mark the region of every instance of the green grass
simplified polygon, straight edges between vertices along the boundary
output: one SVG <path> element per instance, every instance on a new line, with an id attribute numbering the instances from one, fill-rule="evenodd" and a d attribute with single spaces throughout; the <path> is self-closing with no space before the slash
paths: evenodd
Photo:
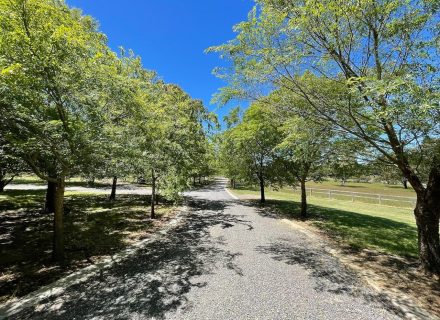
<path id="1" fill-rule="evenodd" d="M 415 192 L 411 189 L 405 189 L 402 187 L 380 184 L 360 183 L 348 183 L 344 186 L 340 186 L 337 182 L 329 181 L 325 181 L 321 183 L 310 182 L 307 184 L 307 188 L 320 189 L 320 191 L 314 190 L 312 198 L 317 198 L 328 199 L 329 195 L 328 190 L 334 190 L 342 192 L 333 192 L 331 198 L 343 201 L 372 204 L 380 204 L 390 206 L 406 208 L 412 208 L 415 204 Z M 300 191 L 299 189 L 286 188 L 282 188 L 271 194 L 276 197 L 282 196 L 282 199 L 298 196 Z M 244 187 L 257 192 L 257 188 L 244 186 Z M 361 193 L 359 194 L 355 194 L 353 199 L 351 192 Z M 270 193 L 271 191 L 268 187 L 267 191 Z M 310 195 L 310 189 L 306 192 Z M 382 196 L 380 201 L 378 195 Z M 238 186 L 239 191 L 242 187 Z M 405 199 L 399 197 L 406 197 Z"/>
<path id="2" fill-rule="evenodd" d="M 85 179 L 78 177 L 74 177 L 66 180 L 66 186 L 86 187 L 100 187 L 111 186 L 111 179 L 103 180 L 97 180 L 91 185 Z M 10 184 L 26 184 L 45 185 L 48 183 L 34 175 L 22 175 L 15 178 Z"/>
<path id="3" fill-rule="evenodd" d="M 403 185 L 400 184 L 396 185 L 391 185 L 380 183 L 348 182 L 343 186 L 339 181 L 327 180 L 322 182 L 308 182 L 307 187 L 311 188 L 324 189 L 328 189 L 344 191 L 357 192 L 378 194 L 400 196 L 409 197 L 416 196 L 414 191 L 408 183 L 408 189 L 404 189 Z"/>
<path id="4" fill-rule="evenodd" d="M 60 277 L 68 272 L 88 265 L 100 257 L 114 254 L 132 243 L 144 238 L 153 232 L 157 231 L 161 224 L 160 219 L 153 221 L 149 219 L 149 197 L 140 195 L 118 195 L 116 201 L 110 202 L 107 194 L 99 194 L 88 192 L 66 192 L 64 219 L 66 258 L 67 265 L 64 270 L 51 261 L 52 233 L 53 215 L 42 213 L 45 196 L 45 190 L 7 190 L 0 194 L 0 249 L 0 303 L 14 294 L 20 296 L 25 294 Z M 172 212 L 173 204 L 161 202 L 157 209 L 158 218 L 165 218 Z"/>
<path id="5" fill-rule="evenodd" d="M 362 203 L 309 197 L 308 199 L 309 207 L 310 223 L 326 232 L 334 239 L 354 249 L 373 249 L 392 254 L 408 257 L 417 257 L 417 230 L 413 214 L 411 209 L 393 207 Z M 267 197 L 268 201 L 267 206 L 277 209 L 284 216 L 292 218 L 298 218 L 299 210 L 299 195 L 282 191 L 267 191 Z M 251 189 L 230 190 L 238 196 L 252 196 L 256 198 L 259 194 L 258 190 Z"/>

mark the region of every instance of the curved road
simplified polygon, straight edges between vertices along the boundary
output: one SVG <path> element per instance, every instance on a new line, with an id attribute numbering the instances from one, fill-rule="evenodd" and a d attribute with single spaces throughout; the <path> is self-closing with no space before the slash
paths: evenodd
<path id="1" fill-rule="evenodd" d="M 324 252 L 322 244 L 273 217 L 264 215 L 255 208 L 234 200 L 224 189 L 225 181 L 220 180 L 215 184 L 205 189 L 188 193 L 190 210 L 180 224 L 166 235 L 149 244 L 135 255 L 113 266 L 102 274 L 82 284 L 72 286 L 59 296 L 15 315 L 17 319 L 333 319 L 397 319 L 373 292 L 362 286 L 356 276 L 345 269 L 333 258 Z"/>

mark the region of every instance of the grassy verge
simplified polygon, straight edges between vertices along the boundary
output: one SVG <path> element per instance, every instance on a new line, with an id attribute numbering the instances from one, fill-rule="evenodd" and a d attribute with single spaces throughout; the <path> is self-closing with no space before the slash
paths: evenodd
<path id="1" fill-rule="evenodd" d="M 354 249 L 373 249 L 392 254 L 408 257 L 417 257 L 417 232 L 414 218 L 411 209 L 399 208 L 369 204 L 310 197 L 308 199 L 309 204 L 310 224 L 324 231 L 335 240 Z M 279 211 L 281 215 L 291 218 L 297 218 L 299 213 L 299 196 L 290 192 L 278 191 L 268 191 L 267 196 L 269 206 Z M 243 198 L 258 198 L 258 191 L 250 189 L 230 190 L 237 196 Z"/>
<path id="2" fill-rule="evenodd" d="M 116 202 L 108 202 L 108 195 L 82 192 L 66 192 L 65 213 L 65 229 L 66 265 L 63 269 L 51 261 L 52 229 L 52 214 L 42 214 L 41 210 L 45 195 L 45 190 L 6 190 L 0 197 L 0 280 L 0 303 L 13 296 L 21 296 L 41 286 L 49 283 L 77 269 L 98 261 L 103 257 L 110 256 L 133 243 L 147 237 L 161 227 L 165 221 L 171 217 L 174 211 L 172 204 L 162 204 L 157 207 L 158 219 L 154 221 L 149 219 L 149 200 L 147 196 L 131 195 L 119 195 Z"/>

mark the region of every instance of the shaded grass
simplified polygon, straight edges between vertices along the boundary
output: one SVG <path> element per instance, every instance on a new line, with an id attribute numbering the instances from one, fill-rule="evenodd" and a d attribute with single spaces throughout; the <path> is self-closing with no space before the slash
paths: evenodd
<path id="1" fill-rule="evenodd" d="M 43 208 L 46 190 L 10 190 L 6 189 L 4 192 L 0 193 L 0 212 L 8 210 L 21 209 L 35 208 L 39 205 Z"/>
<path id="2" fill-rule="evenodd" d="M 7 190 L 0 198 L 0 281 L 0 302 L 12 296 L 21 296 L 41 286 L 49 283 L 76 269 L 83 267 L 96 261 L 102 257 L 111 255 L 156 231 L 171 212 L 173 207 L 172 203 L 163 203 L 157 207 L 158 220 L 149 220 L 149 197 L 136 195 L 118 195 L 117 201 L 111 202 L 107 201 L 108 195 L 79 192 L 66 192 L 64 225 L 65 231 L 66 266 L 62 268 L 51 261 L 53 215 L 41 213 L 46 190 Z"/>
<path id="3" fill-rule="evenodd" d="M 410 209 L 397 208 L 363 203 L 356 203 L 334 200 L 314 198 L 309 198 L 309 223 L 325 232 L 335 240 L 356 250 L 363 249 L 373 249 L 388 253 L 406 257 L 417 257 L 417 231 L 413 215 Z M 286 194 L 279 192 L 269 191 L 267 207 L 275 209 L 284 217 L 299 219 L 300 206 L 298 195 Z M 239 196 L 258 196 L 258 191 L 241 189 L 231 191 Z"/>
<path id="4" fill-rule="evenodd" d="M 66 180 L 66 186 L 69 187 L 111 187 L 111 179 L 97 180 L 91 184 L 87 181 L 78 177 L 74 177 Z M 31 184 L 36 185 L 43 186 L 47 184 L 47 182 L 33 175 L 23 175 L 15 178 L 10 184 Z"/>

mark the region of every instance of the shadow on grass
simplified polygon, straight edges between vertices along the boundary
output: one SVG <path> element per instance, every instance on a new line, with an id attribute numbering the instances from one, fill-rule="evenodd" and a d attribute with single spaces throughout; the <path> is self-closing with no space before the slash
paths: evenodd
<path id="1" fill-rule="evenodd" d="M 119 195 L 117 201 L 109 202 L 106 195 L 83 194 L 66 197 L 65 206 L 64 226 L 65 230 L 66 268 L 62 269 L 51 261 L 53 214 L 41 214 L 41 208 L 44 197 L 45 190 L 10 190 L 5 193 L 5 197 L 0 198 L 0 268 L 5 276 L 0 279 L 0 301 L 12 295 L 21 296 L 64 275 L 71 270 L 90 264 L 92 260 L 102 256 L 111 255 L 126 247 L 129 243 L 146 237 L 159 226 L 160 221 L 153 221 L 149 219 L 149 197 L 138 195 Z M 158 218 L 171 210 L 171 204 L 162 204 L 158 206 Z"/>
<path id="2" fill-rule="evenodd" d="M 367 215 L 354 212 L 313 205 L 308 205 L 309 221 L 314 225 L 328 233 L 329 236 L 350 246 L 352 250 L 371 249 L 378 249 L 387 253 L 395 254 L 404 257 L 413 258 L 417 256 L 417 231 L 414 226 L 384 218 Z M 299 219 L 300 205 L 298 202 L 282 200 L 269 200 L 264 207 L 252 201 L 252 205 L 258 205 L 259 210 L 259 214 L 265 216 Z"/>
<path id="3" fill-rule="evenodd" d="M 226 214 L 224 211 L 231 202 L 213 201 L 205 201 L 201 199 L 190 199 L 188 204 L 192 209 L 181 223 L 166 235 L 148 244 L 135 255 L 120 263 L 104 271 L 102 275 L 94 278 L 85 283 L 68 288 L 62 297 L 62 307 L 58 310 L 49 308 L 52 302 L 47 300 L 47 305 L 36 310 L 30 309 L 19 315 L 21 319 L 57 319 L 74 315 L 78 318 L 106 318 L 131 319 L 135 318 L 144 319 L 164 319 L 167 313 L 180 309 L 191 308 L 191 303 L 185 295 L 194 287 L 203 287 L 207 284 L 199 277 L 211 273 L 218 267 L 226 267 L 241 276 L 243 271 L 236 265 L 235 260 L 239 253 L 223 249 L 224 239 L 213 237 L 210 232 L 211 227 L 218 226 L 225 228 L 238 224 L 250 226 L 250 222 L 239 216 Z"/>
<path id="4" fill-rule="evenodd" d="M 41 208 L 44 203 L 44 201 L 46 190 L 8 190 L 8 189 L 1 193 L 0 194 L 0 212 L 8 210 L 23 209 L 33 209 L 39 206 Z M 0 218 L 1 220 L 1 213 Z"/>

